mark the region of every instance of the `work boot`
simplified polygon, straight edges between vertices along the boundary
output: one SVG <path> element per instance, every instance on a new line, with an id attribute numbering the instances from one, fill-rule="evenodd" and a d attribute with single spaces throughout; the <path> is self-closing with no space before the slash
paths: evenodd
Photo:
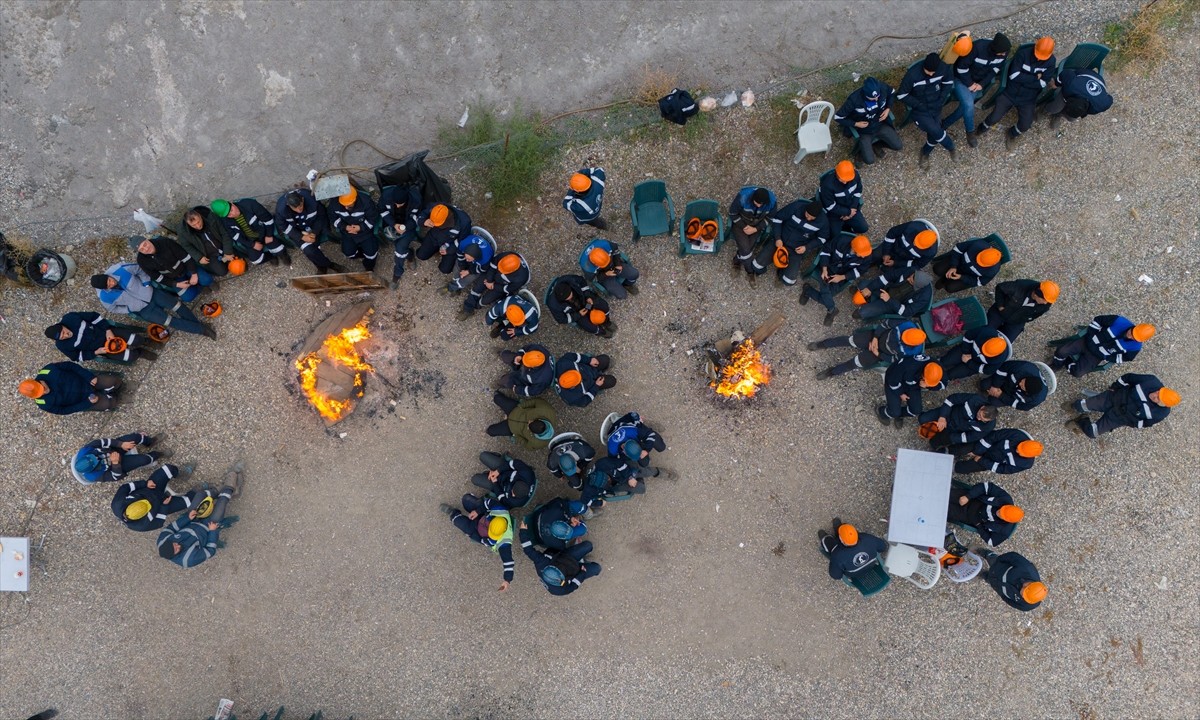
<path id="1" fill-rule="evenodd" d="M 813 351 L 817 350 L 822 349 L 822 345 L 818 342 L 811 342 L 806 345 L 806 350 Z"/>
<path id="2" fill-rule="evenodd" d="M 862 318 L 861 310 L 856 309 L 852 313 L 852 318 L 857 320 L 861 320 Z"/>
<path id="3" fill-rule="evenodd" d="M 445 503 L 441 503 L 438 507 L 439 512 L 444 513 L 452 518 L 456 514 L 456 510 L 450 505 Z"/>
<path id="4" fill-rule="evenodd" d="M 276 255 L 270 253 L 266 253 L 266 258 L 267 262 L 274 266 L 278 266 L 280 261 Z"/>
<path id="5" fill-rule="evenodd" d="M 1012 152 L 1015 148 L 1018 136 L 1014 134 L 1012 128 L 1009 131 L 1005 133 L 1005 138 L 1006 150 Z"/>
<path id="6" fill-rule="evenodd" d="M 207 325 L 202 325 L 202 334 L 207 337 L 213 340 L 217 340 L 217 334 L 215 330 L 211 326 Z"/>
<path id="7" fill-rule="evenodd" d="M 804 307 L 809 301 L 811 299 L 808 294 L 809 289 L 815 292 L 815 290 L 809 283 L 804 283 L 801 289 L 799 304 Z"/>
<path id="8" fill-rule="evenodd" d="M 886 427 L 891 425 L 894 420 L 887 415 L 885 406 L 881 405 L 877 407 L 876 415 L 880 423 Z"/>
<path id="9" fill-rule="evenodd" d="M 626 291 L 629 295 L 634 296 L 638 295 L 640 293 L 640 289 L 636 283 L 632 283 L 625 286 Z"/>
<path id="10" fill-rule="evenodd" d="M 979 143 L 977 133 L 973 132 L 968 132 L 966 137 L 969 147 L 973 148 L 977 148 Z"/>
<path id="11" fill-rule="evenodd" d="M 278 254 L 283 264 L 290 267 L 292 264 L 292 260 L 287 250 L 285 249 Z"/>
<path id="12" fill-rule="evenodd" d="M 836 535 L 838 530 L 843 523 L 842 519 L 835 515 L 832 519 L 833 535 Z"/>
<path id="13" fill-rule="evenodd" d="M 143 447 L 150 448 L 159 443 L 167 437 L 167 433 L 159 433 L 159 434 L 148 436 L 146 440 L 142 444 Z"/>
<path id="14" fill-rule="evenodd" d="M 876 161 L 883 160 L 886 156 L 888 151 L 886 147 L 879 146 L 874 149 Z"/>
<path id="15" fill-rule="evenodd" d="M 158 358 L 158 354 L 152 351 L 143 349 L 139 350 L 139 354 L 138 359 L 145 360 L 149 362 L 155 362 Z"/>
<path id="16" fill-rule="evenodd" d="M 492 339 L 499 338 L 503 330 L 503 326 L 501 324 L 497 323 L 490 329 L 489 334 Z"/>
<path id="17" fill-rule="evenodd" d="M 172 450 L 164 450 L 160 451 L 153 451 L 148 454 L 155 460 L 160 461 L 164 461 L 170 459 L 174 454 Z"/>
<path id="18" fill-rule="evenodd" d="M 834 376 L 832 372 L 832 368 L 827 368 L 817 373 L 815 377 L 817 380 L 821 380 L 828 379 Z"/>
<path id="19" fill-rule="evenodd" d="M 234 481 L 232 497 L 235 498 L 240 497 L 244 483 L 244 464 L 239 461 L 233 466 L 232 470 L 234 477 Z"/>
<path id="20" fill-rule="evenodd" d="M 345 273 L 347 268 L 335 262 L 331 262 L 329 266 L 329 271 L 336 273 Z"/>
<path id="21" fill-rule="evenodd" d="M 196 465 L 193 463 L 188 463 L 179 468 L 179 478 L 182 480 L 187 480 L 193 475 Z"/>
<path id="22" fill-rule="evenodd" d="M 905 422 L 903 417 L 898 417 L 893 420 L 893 424 L 895 428 L 899 429 L 903 427 Z"/>
<path id="23" fill-rule="evenodd" d="M 948 149 L 948 152 L 952 161 L 957 161 L 957 151 L 956 147 Z"/>
<path id="24" fill-rule="evenodd" d="M 920 169 L 924 170 L 928 170 L 930 166 L 930 157 L 931 153 L 925 152 L 923 148 L 919 156 L 918 164 Z"/>
<path id="25" fill-rule="evenodd" d="M 399 284 L 399 278 L 393 278 L 389 284 L 389 289 L 393 291 L 398 290 Z"/>
<path id="26" fill-rule="evenodd" d="M 589 224 L 598 229 L 603 231 L 608 229 L 608 225 L 606 221 L 601 217 L 597 217 L 592 221 Z"/>
<path id="27" fill-rule="evenodd" d="M 1050 116 L 1049 125 L 1050 130 L 1054 130 L 1058 128 L 1062 121 L 1062 113 L 1058 113 Z"/>
<path id="28" fill-rule="evenodd" d="M 1079 416 L 1064 423 L 1068 430 L 1077 435 L 1087 435 L 1083 427 L 1083 423 L 1091 421 L 1085 416 Z"/>
<path id="29" fill-rule="evenodd" d="M 976 128 L 975 135 L 977 138 L 981 136 L 990 130 L 990 125 L 989 127 L 986 123 L 982 123 Z"/>
<path id="30" fill-rule="evenodd" d="M 832 325 L 836 317 L 839 313 L 839 310 L 836 308 L 827 312 L 822 322 L 824 326 L 828 327 Z"/>
<path id="31" fill-rule="evenodd" d="M 819 546 L 823 548 L 825 538 L 830 536 L 830 533 L 824 529 L 818 529 L 817 534 Z"/>

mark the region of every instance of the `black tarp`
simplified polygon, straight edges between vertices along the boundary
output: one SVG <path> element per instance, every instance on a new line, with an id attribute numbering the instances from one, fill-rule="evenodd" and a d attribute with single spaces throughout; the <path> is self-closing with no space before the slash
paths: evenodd
<path id="1" fill-rule="evenodd" d="M 425 207 L 438 203 L 451 203 L 452 193 L 449 183 L 433 171 L 423 160 L 430 151 L 426 150 L 411 154 L 401 159 L 374 169 L 375 176 L 380 189 L 387 186 L 416 185 L 421 191 L 423 203 Z"/>

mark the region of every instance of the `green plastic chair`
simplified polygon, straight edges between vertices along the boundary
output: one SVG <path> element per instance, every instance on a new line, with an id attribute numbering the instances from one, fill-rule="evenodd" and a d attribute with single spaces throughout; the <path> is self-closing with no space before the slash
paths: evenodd
<path id="1" fill-rule="evenodd" d="M 658 180 L 649 180 L 636 184 L 630 204 L 631 223 L 633 227 L 632 240 L 636 241 L 642 237 L 661 235 L 669 235 L 674 231 L 675 213 L 673 202 L 667 190 L 665 182 Z"/>
<path id="2" fill-rule="evenodd" d="M 688 202 L 679 224 L 680 256 L 703 254 L 718 254 L 725 240 L 725 221 L 720 206 L 716 201 L 709 199 L 699 199 Z M 686 239 L 686 228 L 692 218 L 698 219 L 702 222 L 712 220 L 718 222 L 718 232 L 711 251 L 696 248 Z"/>
<path id="3" fill-rule="evenodd" d="M 1023 43 L 1018 47 L 1016 51 L 1006 59 L 1000 74 L 1000 80 L 995 90 L 982 105 L 985 110 L 995 105 L 996 99 L 1006 88 L 1011 64 L 1017 53 L 1027 48 L 1032 48 L 1034 43 Z"/>
<path id="4" fill-rule="evenodd" d="M 1072 51 L 1064 60 L 1060 61 L 1055 73 L 1055 79 L 1066 69 L 1082 70 L 1086 69 L 1094 71 L 1104 80 L 1102 63 L 1110 51 L 1109 47 L 1095 43 L 1081 43 L 1076 45 Z M 1054 88 L 1046 87 L 1039 95 L 1037 103 L 1041 104 L 1048 101 L 1052 97 Z"/>
<path id="5" fill-rule="evenodd" d="M 950 298 L 934 304 L 929 311 L 919 316 L 916 321 L 927 336 L 926 347 L 945 347 L 959 340 L 965 332 L 982 326 L 987 323 L 986 312 L 977 298 L 972 296 L 961 298 Z M 953 303 L 958 306 L 962 314 L 963 328 L 961 334 L 952 336 L 942 335 L 934 330 L 932 310 L 949 303 Z"/>
<path id="6" fill-rule="evenodd" d="M 858 590 L 863 597 L 869 597 L 881 591 L 890 584 L 891 577 L 884 568 L 880 558 L 877 553 L 868 564 L 856 572 L 843 575 L 842 579 L 844 583 Z"/>

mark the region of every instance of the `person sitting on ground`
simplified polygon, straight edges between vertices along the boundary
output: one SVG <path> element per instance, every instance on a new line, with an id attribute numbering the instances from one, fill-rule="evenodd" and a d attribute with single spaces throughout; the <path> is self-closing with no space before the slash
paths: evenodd
<path id="1" fill-rule="evenodd" d="M 1102 364 L 1120 364 L 1130 362 L 1135 359 L 1144 344 L 1156 334 L 1155 326 L 1147 323 L 1136 324 L 1121 315 L 1103 315 L 1095 317 L 1080 337 L 1070 340 L 1056 349 L 1050 362 L 1050 367 L 1055 370 L 1065 368 L 1073 377 L 1081 377 L 1093 371 Z"/>
<path id="2" fill-rule="evenodd" d="M 148 239 L 142 238 L 137 246 L 137 264 L 156 285 L 166 291 L 191 300 L 186 294 L 194 289 L 197 293 L 200 288 L 209 286 L 213 280 L 213 276 L 198 264 L 184 248 L 174 241 L 161 236 Z"/>
<path id="3" fill-rule="evenodd" d="M 456 293 L 470 287 L 475 286 L 464 303 L 464 311 L 473 312 L 479 305 L 479 299 L 486 289 L 480 281 L 488 270 L 495 253 L 492 245 L 484 238 L 474 234 L 469 234 L 459 239 L 457 246 L 456 267 L 453 278 L 445 287 L 447 292 Z"/>
<path id="4" fill-rule="evenodd" d="M 953 160 L 956 156 L 956 148 L 952 138 L 942 127 L 940 118 L 944 100 L 953 86 L 953 72 L 948 64 L 936 53 L 929 53 L 920 64 L 908 69 L 901 82 L 896 97 L 909 107 L 909 117 L 926 136 L 926 142 L 920 151 L 919 164 L 927 169 L 930 156 L 939 144 L 948 151 Z"/>
<path id="5" fill-rule="evenodd" d="M 931 306 L 933 294 L 932 276 L 923 271 L 915 271 L 897 268 L 883 271 L 855 293 L 854 303 L 859 306 L 852 314 L 855 319 L 870 320 L 886 315 L 914 318 L 927 311 Z"/>
<path id="6" fill-rule="evenodd" d="M 66 357 L 72 361 L 87 362 L 100 358 L 123 364 L 129 364 L 141 359 L 151 362 L 157 360 L 158 354 L 144 347 L 149 340 L 148 336 L 138 328 L 115 326 L 96 312 L 68 312 L 56 323 L 46 328 L 45 334 Z"/>
<path id="7" fill-rule="evenodd" d="M 1085 397 L 1075 402 L 1067 402 L 1068 409 L 1082 414 L 1067 422 L 1068 429 L 1093 439 L 1121 427 L 1144 429 L 1159 423 L 1168 417 L 1172 408 L 1180 402 L 1181 398 L 1178 392 L 1165 386 L 1156 375 L 1127 373 L 1115 381 L 1106 391 L 1099 393 L 1084 392 Z M 1098 420 L 1092 421 L 1087 413 L 1103 413 Z"/>
<path id="8" fill-rule="evenodd" d="M 995 288 L 995 299 L 987 314 L 988 326 L 998 330 L 1013 343 L 1024 332 L 1026 324 L 1044 315 L 1059 297 L 1059 286 L 1052 281 L 1039 281 L 1027 279 L 1000 282 Z"/>
<path id="9" fill-rule="evenodd" d="M 375 231 L 379 219 L 374 202 L 366 192 L 361 193 L 352 184 L 346 193 L 327 203 L 327 214 L 330 219 L 332 233 L 339 239 L 343 255 L 348 259 L 362 259 L 364 271 L 370 272 L 374 270 L 379 254 L 379 241 Z"/>
<path id="10" fill-rule="evenodd" d="M 423 233 L 421 243 L 416 252 L 416 260 L 428 260 L 437 253 L 440 257 L 437 269 L 444 274 L 449 274 L 453 269 L 457 255 L 453 252 L 459 239 L 471 233 L 472 223 L 470 216 L 464 211 L 454 206 L 440 203 L 432 206 L 422 212 L 418 217 L 419 231 Z"/>
<path id="11" fill-rule="evenodd" d="M 597 576 L 602 572 L 599 563 L 586 561 L 586 557 L 593 551 L 593 544 L 589 541 L 583 541 L 567 549 L 556 551 L 540 551 L 533 543 L 532 534 L 526 522 L 522 521 L 520 528 L 520 540 L 524 553 L 534 565 L 540 579 L 550 594 L 558 596 L 567 595 L 579 588 L 586 579 Z"/>
<path id="12" fill-rule="evenodd" d="M 250 264 L 259 265 L 265 260 L 273 265 L 278 265 L 281 260 L 288 266 L 293 262 L 283 243 L 274 234 L 275 224 L 273 215 L 260 203 L 254 198 L 245 197 L 234 202 L 222 199 L 213 200 L 210 204 L 210 208 L 215 216 L 219 218 L 237 254 L 247 259 Z"/>
<path id="13" fill-rule="evenodd" d="M 174 479 L 188 479 L 193 471 L 189 466 L 182 468 L 169 464 L 165 464 L 155 470 L 147 480 L 125 482 L 117 488 L 110 506 L 115 516 L 129 529 L 138 532 L 146 532 L 162 528 L 169 516 L 177 512 L 193 509 L 202 493 L 196 490 L 183 494 L 173 491 L 168 484 Z"/>
<path id="14" fill-rule="evenodd" d="M 194 567 L 212 558 L 223 544 L 219 537 L 221 529 L 231 527 L 237 520 L 236 516 L 225 517 L 230 499 L 240 495 L 243 479 L 241 468 L 236 466 L 231 472 L 233 483 L 222 487 L 214 504 L 212 512 L 207 518 L 200 518 L 195 508 L 178 518 L 160 532 L 157 542 L 160 557 L 167 559 L 185 569 Z"/>
<path id="15" fill-rule="evenodd" d="M 935 287 L 942 289 L 951 294 L 967 289 L 986 285 L 999 274 L 1003 254 L 999 250 L 993 247 L 984 239 L 977 238 L 956 244 L 951 251 L 934 260 L 930 266 L 935 279 Z"/>
<path id="16" fill-rule="evenodd" d="M 514 533 L 511 516 L 507 507 L 503 502 L 489 498 L 480 499 L 471 494 L 465 494 L 462 499 L 463 510 L 459 510 L 447 504 L 439 504 L 439 510 L 448 515 L 452 524 L 472 541 L 478 543 L 491 550 L 502 561 L 503 577 L 499 592 L 506 592 L 514 578 L 515 563 L 512 552 L 512 541 Z"/>
<path id="17" fill-rule="evenodd" d="M 228 264 L 235 256 L 234 247 L 219 218 L 207 206 L 194 206 L 186 212 L 178 228 L 178 243 L 201 268 L 216 278 L 224 277 L 229 273 Z"/>
<path id="18" fill-rule="evenodd" d="M 852 359 L 821 371 L 816 379 L 826 379 L 856 370 L 872 368 L 881 363 L 891 363 L 902 357 L 924 355 L 924 346 L 927 336 L 913 321 L 900 318 L 885 318 L 878 325 L 857 330 L 852 335 L 831 337 L 807 345 L 809 351 L 839 347 L 850 347 L 859 351 Z"/>
<path id="19" fill-rule="evenodd" d="M 39 370 L 35 377 L 22 380 L 18 389 L 21 395 L 33 400 L 40 410 L 57 415 L 68 415 L 84 411 L 107 411 L 116 409 L 119 403 L 118 397 L 123 381 L 119 375 L 105 373 L 95 374 L 74 362 L 58 362 L 49 364 Z"/>
<path id="20" fill-rule="evenodd" d="M 824 246 L 818 257 L 819 280 L 816 288 L 805 282 L 799 300 L 800 305 L 806 305 L 810 299 L 815 299 L 823 305 L 827 311 L 822 324 L 827 327 L 831 326 L 839 311 L 835 303 L 834 294 L 848 283 L 858 280 L 868 267 L 872 249 L 869 239 L 863 234 L 852 236 L 847 233 L 842 233 Z"/>
<path id="21" fill-rule="evenodd" d="M 998 485 L 988 480 L 969 487 L 956 483 L 952 486 L 949 498 L 947 518 L 949 522 L 965 525 L 977 533 L 989 547 L 997 547 L 1010 537 L 1024 516 L 1023 510 L 1013 503 L 1011 495 Z"/>
<path id="22" fill-rule="evenodd" d="M 924 355 L 902 357 L 887 367 L 884 377 L 885 404 L 876 408 L 877 417 L 885 426 L 892 423 L 897 427 L 902 427 L 904 417 L 917 417 L 923 410 L 923 391 L 944 389 L 942 378 L 943 372 L 941 366 Z"/>
<path id="23" fill-rule="evenodd" d="M 772 219 L 774 242 L 765 242 L 752 264 L 754 274 L 763 274 L 772 264 L 776 267 L 778 279 L 786 286 L 795 286 L 800 273 L 808 268 L 811 263 L 807 261 L 810 252 L 819 252 L 830 243 L 829 221 L 819 202 L 800 198 L 777 212 Z"/>
<path id="24" fill-rule="evenodd" d="M 608 226 L 601 214 L 606 175 L 601 167 L 584 167 L 570 177 L 568 191 L 563 200 L 563 206 L 572 216 L 578 225 L 589 225 L 601 230 L 606 230 Z"/>
<path id="25" fill-rule="evenodd" d="M 976 552 L 988 562 L 989 566 L 986 577 L 989 584 L 1009 606 L 1022 611 L 1029 611 L 1038 607 L 1047 595 L 1047 587 L 1041 582 L 1039 573 L 1034 565 L 1019 553 L 1011 552 L 1001 555 L 979 547 Z"/>
<path id="26" fill-rule="evenodd" d="M 549 350 L 541 344 L 530 344 L 517 351 L 504 350 L 500 352 L 501 361 L 514 368 L 505 375 L 502 385 L 518 397 L 524 398 L 537 396 L 550 389 L 555 379 L 555 361 Z"/>
<path id="27" fill-rule="evenodd" d="M 958 342 L 948 348 L 939 360 L 943 367 L 946 384 L 952 381 L 969 377 L 977 374 L 990 375 L 1011 357 L 1011 344 L 1003 334 L 985 325 L 967 331 Z"/>
<path id="28" fill-rule="evenodd" d="M 486 430 L 488 435 L 494 437 L 513 437 L 517 443 L 526 448 L 535 449 L 546 448 L 555 433 L 555 426 L 558 421 L 555 410 L 542 398 L 528 398 L 518 401 L 498 391 L 493 395 L 493 401 L 506 415 L 502 421 L 490 425 Z"/>
<path id="29" fill-rule="evenodd" d="M 393 243 L 394 263 L 390 289 L 396 290 L 404 271 L 406 262 L 410 256 L 413 244 L 419 242 L 418 232 L 422 201 L 421 189 L 415 185 L 407 185 L 401 186 L 389 185 L 382 188 L 377 208 L 379 217 L 378 232 L 381 237 Z"/>
<path id="30" fill-rule="evenodd" d="M 508 455 L 485 451 L 480 453 L 479 459 L 488 471 L 474 474 L 471 479 L 472 484 L 487 491 L 492 498 L 503 503 L 506 508 L 511 509 L 523 507 L 529 502 L 536 486 L 536 477 L 534 469 L 526 463 Z"/>
<path id="31" fill-rule="evenodd" d="M 937 431 L 927 438 L 932 451 L 958 454 L 970 450 L 975 443 L 994 429 L 998 416 L 997 408 L 987 403 L 985 397 L 972 393 L 955 393 L 950 395 L 938 406 L 919 415 L 919 421 L 923 426 L 928 423 L 934 423 Z"/>
<path id="32" fill-rule="evenodd" d="M 554 477 L 565 480 L 572 489 L 580 490 L 586 477 L 590 471 L 592 462 L 595 457 L 595 449 L 581 437 L 558 442 L 550 446 L 547 459 L 547 468 Z"/>
<path id="33" fill-rule="evenodd" d="M 639 289 L 636 284 L 640 276 L 639 270 L 621 252 L 617 244 L 607 240 L 598 238 L 591 241 L 586 249 L 586 253 L 581 261 L 581 269 L 587 282 L 598 282 L 611 297 L 619 300 L 638 293 Z"/>
<path id="34" fill-rule="evenodd" d="M 776 212 L 776 199 L 774 193 L 765 187 L 750 186 L 742 189 L 734 197 L 729 208 L 730 230 L 737 248 L 733 265 L 740 266 L 752 277 L 756 275 L 753 265 L 755 247 L 760 243 L 768 242 L 772 224 L 771 217 Z"/>
<path id="35" fill-rule="evenodd" d="M 617 380 L 613 375 L 604 373 L 610 368 L 611 358 L 607 355 L 587 355 L 574 352 L 568 352 L 561 356 L 555 364 L 554 375 L 558 395 L 566 405 L 573 407 L 586 407 L 602 392 L 615 386 Z"/>
<path id="36" fill-rule="evenodd" d="M 520 336 L 529 336 L 539 329 L 540 312 L 537 306 L 521 295 L 512 295 L 491 306 L 485 318 L 485 323 L 491 327 L 490 334 L 491 338 L 499 338 L 510 340 Z"/>
<path id="37" fill-rule="evenodd" d="M 846 159 L 837 164 L 832 172 L 827 172 L 821 176 L 817 199 L 824 209 L 829 221 L 831 238 L 837 238 L 840 233 L 845 231 L 857 234 L 865 234 L 869 227 L 861 212 L 863 189 L 861 179 L 853 163 Z"/>
<path id="38" fill-rule="evenodd" d="M 1050 129 L 1057 129 L 1063 117 L 1072 122 L 1085 117 L 1102 113 L 1108 110 L 1113 105 L 1113 97 L 1108 93 L 1106 82 L 1099 72 L 1089 69 L 1066 68 L 1062 71 L 1056 81 L 1057 88 L 1053 96 L 1043 109 L 1044 114 L 1050 116 Z"/>
<path id="39" fill-rule="evenodd" d="M 496 254 L 477 277 L 474 282 L 471 290 L 463 305 L 464 312 L 469 313 L 482 306 L 491 306 L 507 297 L 516 296 L 521 289 L 525 288 L 530 279 L 530 268 L 523 256 L 515 252 L 503 252 Z"/>
<path id="40" fill-rule="evenodd" d="M 319 274 L 338 273 L 345 272 L 345 268 L 331 261 L 320 249 L 320 244 L 329 240 L 329 222 L 326 207 L 315 199 L 311 191 L 304 188 L 297 188 L 287 192 L 277 200 L 274 214 L 275 230 L 277 235 L 299 248 L 304 255 L 312 262 Z"/>
<path id="41" fill-rule="evenodd" d="M 136 432 L 127 434 L 114 438 L 98 438 L 89 442 L 77 451 L 72 462 L 73 475 L 83 484 L 124 480 L 125 475 L 139 468 L 147 466 L 170 456 L 170 451 L 151 451 L 144 453 L 138 452 L 139 447 L 149 450 L 157 444 L 159 437 Z"/>
<path id="42" fill-rule="evenodd" d="M 896 130 L 892 118 L 892 108 L 894 101 L 894 91 L 889 85 L 873 77 L 866 77 L 861 88 L 852 92 L 834 115 L 834 121 L 840 125 L 845 136 L 851 138 L 856 131 L 860 138 L 857 149 L 865 165 L 870 165 L 884 157 L 886 152 L 883 148 L 876 149 L 875 144 L 883 144 L 896 151 L 903 149 L 903 143 Z"/>
<path id="43" fill-rule="evenodd" d="M 833 521 L 833 535 L 823 529 L 818 529 L 819 550 L 829 560 L 828 571 L 831 578 L 837 580 L 860 571 L 869 565 L 887 548 L 887 543 L 878 537 L 867 533 L 860 533 L 853 525 L 846 523 L 835 517 Z"/>
<path id="44" fill-rule="evenodd" d="M 960 474 L 989 471 L 999 474 L 1014 474 L 1031 468 L 1044 449 L 1042 443 L 1032 439 L 1028 433 L 1020 429 L 1004 428 L 990 431 L 983 437 L 976 441 L 975 446 L 954 464 L 954 472 Z"/>
<path id="45" fill-rule="evenodd" d="M 573 326 L 588 333 L 606 338 L 612 337 L 617 328 L 610 315 L 610 306 L 606 299 L 594 291 L 581 275 L 562 275 L 553 280 L 547 294 L 547 307 L 556 322 Z"/>
<path id="46" fill-rule="evenodd" d="M 563 550 L 582 541 L 588 530 L 584 521 L 587 509 L 583 502 L 557 497 L 527 514 L 524 520 L 531 532 L 531 538 L 535 544 L 543 545 L 549 550 Z"/>
<path id="47" fill-rule="evenodd" d="M 99 300 L 108 312 L 128 315 L 136 319 L 189 333 L 202 334 L 211 339 L 216 339 L 216 331 L 202 323 L 180 297 L 154 286 L 149 277 L 137 264 L 118 262 L 108 267 L 104 274 L 91 275 L 90 284 L 96 291 Z"/>
<path id="48" fill-rule="evenodd" d="M 1048 390 L 1038 367 L 1032 362 L 1020 360 L 1008 360 L 1000 365 L 993 374 L 983 376 L 979 383 L 979 390 L 986 395 L 989 404 L 999 406 L 1008 406 L 1023 411 L 1029 411 L 1041 404 L 1047 398 Z"/>

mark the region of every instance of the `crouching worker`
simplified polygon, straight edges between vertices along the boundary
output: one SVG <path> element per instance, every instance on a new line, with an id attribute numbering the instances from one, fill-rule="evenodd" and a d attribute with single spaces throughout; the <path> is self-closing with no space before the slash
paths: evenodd
<path id="1" fill-rule="evenodd" d="M 139 446 L 148 449 L 157 444 L 159 438 L 141 433 L 130 433 L 114 438 L 99 438 L 91 441 L 78 450 L 73 460 L 72 468 L 74 476 L 83 484 L 90 484 L 98 482 L 120 481 L 130 472 L 170 456 L 169 452 L 152 451 L 145 453 L 138 452 Z"/>
<path id="2" fill-rule="evenodd" d="M 888 545 L 880 538 L 867 533 L 859 533 L 853 525 L 843 522 L 838 518 L 833 518 L 834 535 L 822 529 L 818 531 L 819 549 L 829 561 L 828 570 L 830 577 L 836 580 L 857 572 L 868 566 Z"/>
<path id="3" fill-rule="evenodd" d="M 974 531 L 991 547 L 998 546 L 1010 537 L 1024 516 L 1024 511 L 1013 503 L 1011 495 L 1004 489 L 992 482 L 981 482 L 969 487 L 956 482 L 951 489 L 948 508 L 948 521 L 966 526 Z"/>
<path id="4" fill-rule="evenodd" d="M 541 551 L 533 544 L 532 535 L 524 520 L 520 526 L 520 539 L 524 553 L 534 564 L 540 580 L 550 593 L 557 596 L 567 595 L 575 591 L 588 578 L 601 574 L 601 566 L 597 563 L 584 560 L 594 550 L 591 541 L 584 541 L 567 549 L 556 551 Z"/>
<path id="5" fill-rule="evenodd" d="M 185 510 L 192 510 L 199 494 L 196 490 L 182 495 L 167 487 L 171 481 L 179 478 L 186 479 L 191 475 L 191 467 L 181 468 L 168 464 L 160 467 L 146 480 L 123 483 L 118 488 L 111 502 L 111 508 L 115 516 L 130 529 L 139 532 L 161 529 L 170 515 Z M 212 495 L 206 491 L 206 498 Z"/>
<path id="6" fill-rule="evenodd" d="M 596 293 L 581 275 L 564 275 L 553 279 L 547 295 L 547 307 L 556 322 L 573 326 L 591 334 L 607 338 L 612 337 L 617 329 L 609 314 L 610 306 L 606 299 Z"/>
<path id="7" fill-rule="evenodd" d="M 525 522 L 529 525 L 534 543 L 546 546 L 549 550 L 562 550 L 580 542 L 589 530 L 584 522 L 587 509 L 583 502 L 557 497 L 534 510 L 525 517 Z"/>
<path id="8" fill-rule="evenodd" d="M 471 479 L 472 484 L 487 491 L 494 499 L 510 509 L 524 507 L 531 499 L 536 487 L 536 477 L 534 469 L 524 462 L 505 455 L 486 451 L 479 454 L 480 461 L 488 471 L 475 474 Z"/>
<path id="9" fill-rule="evenodd" d="M 212 506 L 211 514 L 206 514 L 203 501 L 185 515 L 181 516 L 160 532 L 157 543 L 160 557 L 167 559 L 185 569 L 194 567 L 213 557 L 224 544 L 219 538 L 220 530 L 231 526 L 238 520 L 236 516 L 225 517 L 229 501 L 240 494 L 243 478 L 240 466 L 236 466 L 232 472 L 234 484 L 223 486 Z"/>
<path id="10" fill-rule="evenodd" d="M 511 517 L 505 504 L 499 501 L 488 498 L 480 499 L 470 494 L 465 494 L 462 499 L 463 511 L 444 503 L 439 506 L 440 511 L 448 515 L 452 524 L 471 540 L 488 548 L 501 559 L 503 570 L 503 579 L 498 592 L 506 592 L 513 580 L 515 565 L 512 552 L 512 540 L 514 534 Z"/>

